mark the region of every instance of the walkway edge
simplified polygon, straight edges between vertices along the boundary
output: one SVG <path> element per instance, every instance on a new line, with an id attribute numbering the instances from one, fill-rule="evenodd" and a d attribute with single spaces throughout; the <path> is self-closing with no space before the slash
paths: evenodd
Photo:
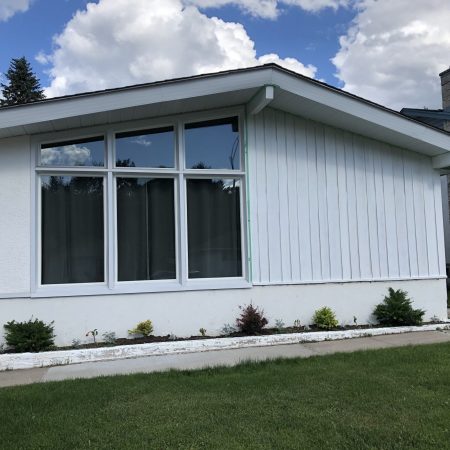
<path id="1" fill-rule="evenodd" d="M 55 351 L 38 353 L 0 354 L 0 371 L 37 368 L 102 361 L 117 360 L 150 356 L 191 353 L 219 350 L 227 350 L 251 347 L 261 347 L 277 345 L 340 340 L 365 337 L 426 331 L 437 331 L 450 330 L 450 324 L 446 323 L 418 326 L 373 328 L 339 331 L 309 332 L 263 336 L 257 336 L 222 338 L 216 338 L 201 340 L 181 341 L 143 344 L 87 349 Z"/>

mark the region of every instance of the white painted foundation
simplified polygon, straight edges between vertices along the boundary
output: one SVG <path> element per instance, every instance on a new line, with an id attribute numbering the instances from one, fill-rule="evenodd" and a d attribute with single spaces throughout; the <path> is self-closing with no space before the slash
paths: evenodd
<path id="1" fill-rule="evenodd" d="M 253 347 L 262 347 L 313 342 L 331 341 L 364 337 L 431 331 L 442 331 L 450 329 L 450 324 L 433 324 L 417 327 L 413 326 L 405 327 L 374 328 L 337 331 L 309 332 L 271 335 L 267 336 L 255 336 L 228 338 L 215 338 L 203 340 L 197 340 L 156 343 L 87 349 L 55 351 L 36 353 L 4 354 L 0 356 L 0 371 L 26 369 L 93 362 L 118 360 L 151 356 L 158 356 L 175 354 L 196 353 L 208 351 L 239 349 Z"/>
<path id="2" fill-rule="evenodd" d="M 247 289 L 234 289 L 138 294 L 121 294 L 97 296 L 46 298 L 16 298 L 0 300 L 0 316 L 2 324 L 10 320 L 23 321 L 35 317 L 47 322 L 54 321 L 57 346 L 70 345 L 73 339 L 79 339 L 83 342 L 87 341 L 86 332 L 97 327 L 100 339 L 103 332 L 114 331 L 118 337 L 126 337 L 128 330 L 141 321 L 149 319 L 154 323 L 154 335 L 174 334 L 183 337 L 199 334 L 199 328 L 205 328 L 208 335 L 218 335 L 224 324 L 234 324 L 239 312 L 239 306 L 250 303 L 263 308 L 271 326 L 277 318 L 283 320 L 286 326 L 290 326 L 298 318 L 302 324 L 309 324 L 316 309 L 327 305 L 334 310 L 341 324 L 353 324 L 354 315 L 360 325 L 374 321 L 371 314 L 375 305 L 382 301 L 389 287 L 405 289 L 413 300 L 413 307 L 426 309 L 425 322 L 435 315 L 441 320 L 447 320 L 445 279 L 426 279 L 421 280 L 308 284 L 301 285 L 257 286 Z"/>

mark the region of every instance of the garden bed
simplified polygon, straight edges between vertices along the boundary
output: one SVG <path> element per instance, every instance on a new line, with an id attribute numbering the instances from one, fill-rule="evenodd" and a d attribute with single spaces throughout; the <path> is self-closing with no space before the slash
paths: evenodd
<path id="1" fill-rule="evenodd" d="M 169 336 L 157 339 L 157 337 L 139 338 L 140 342 L 144 339 L 151 339 L 144 343 L 136 343 L 136 340 L 126 340 L 125 345 L 105 346 L 101 343 L 91 344 L 96 347 L 65 350 L 57 350 L 38 353 L 6 353 L 0 355 L 0 371 L 22 369 L 27 369 L 88 362 L 104 361 L 152 356 L 243 348 L 325 341 L 326 340 L 337 340 L 393 334 L 423 331 L 450 330 L 450 323 L 441 323 L 418 326 L 392 327 L 382 327 L 378 326 L 364 327 L 360 326 L 332 331 L 309 331 L 289 333 L 281 333 L 252 336 L 210 337 L 197 336 L 185 339 L 171 340 Z"/>

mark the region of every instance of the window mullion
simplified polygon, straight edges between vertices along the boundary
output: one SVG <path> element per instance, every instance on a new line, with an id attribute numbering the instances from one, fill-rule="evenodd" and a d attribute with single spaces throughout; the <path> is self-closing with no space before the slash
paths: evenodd
<path id="1" fill-rule="evenodd" d="M 184 142 L 183 127 L 181 122 L 178 122 L 177 127 L 177 146 L 176 163 L 179 170 L 178 181 L 178 219 L 179 252 L 178 259 L 180 282 L 183 286 L 187 283 L 188 279 L 187 230 L 187 222 L 186 187 L 184 173 L 184 164 L 185 158 L 184 153 Z"/>
<path id="2" fill-rule="evenodd" d="M 107 281 L 109 289 L 114 289 L 116 278 L 116 226 L 116 209 L 115 182 L 112 170 L 115 161 L 114 154 L 114 132 L 110 129 L 106 135 L 106 163 L 108 171 L 106 183 L 106 197 L 107 201 L 106 216 L 106 234 L 107 250 L 106 254 L 107 270 Z"/>

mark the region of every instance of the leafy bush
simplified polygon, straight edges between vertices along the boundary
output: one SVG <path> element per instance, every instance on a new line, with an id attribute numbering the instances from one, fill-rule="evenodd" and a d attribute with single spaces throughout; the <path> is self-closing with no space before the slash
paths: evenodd
<path id="1" fill-rule="evenodd" d="M 285 325 L 284 321 L 281 319 L 276 319 L 275 322 L 275 327 L 277 330 L 277 332 L 281 332 L 284 329 Z"/>
<path id="2" fill-rule="evenodd" d="M 250 335 L 255 334 L 261 333 L 264 326 L 268 324 L 268 320 L 264 316 L 264 311 L 259 309 L 258 307 L 255 307 L 251 304 L 240 308 L 242 312 L 239 318 L 236 319 L 236 324 L 238 329 L 242 332 Z"/>
<path id="3" fill-rule="evenodd" d="M 151 321 L 150 320 L 146 320 L 146 321 L 139 322 L 134 329 L 129 330 L 128 333 L 131 335 L 142 335 L 146 337 L 151 335 L 153 331 L 153 326 Z"/>
<path id="4" fill-rule="evenodd" d="M 221 330 L 221 334 L 227 336 L 232 334 L 236 332 L 237 330 L 235 327 L 230 324 L 226 323 L 222 328 Z"/>
<path id="5" fill-rule="evenodd" d="M 338 326 L 338 322 L 334 313 L 331 308 L 327 307 L 323 307 L 315 311 L 313 318 L 313 323 L 317 328 L 329 330 Z"/>
<path id="6" fill-rule="evenodd" d="M 94 345 L 96 342 L 96 337 L 98 334 L 98 329 L 96 328 L 92 330 L 90 330 L 86 333 L 86 337 L 88 337 L 90 334 L 93 338 Z"/>
<path id="7" fill-rule="evenodd" d="M 53 321 L 47 325 L 42 321 L 37 319 L 31 320 L 24 322 L 20 322 L 12 321 L 8 322 L 3 326 L 6 331 L 5 336 L 6 344 L 17 352 L 38 352 L 47 350 L 54 346 L 54 332 Z"/>
<path id="8" fill-rule="evenodd" d="M 115 344 L 117 339 L 116 334 L 114 331 L 109 331 L 102 334 L 102 335 L 104 343 L 108 344 L 109 345 L 113 345 Z"/>
<path id="9" fill-rule="evenodd" d="M 383 302 L 377 305 L 374 311 L 374 315 L 380 324 L 390 326 L 417 325 L 421 325 L 425 311 L 420 309 L 413 309 L 411 300 L 407 297 L 408 293 L 399 289 L 400 290 L 394 290 L 393 288 L 389 288 L 389 296 L 385 296 Z"/>

